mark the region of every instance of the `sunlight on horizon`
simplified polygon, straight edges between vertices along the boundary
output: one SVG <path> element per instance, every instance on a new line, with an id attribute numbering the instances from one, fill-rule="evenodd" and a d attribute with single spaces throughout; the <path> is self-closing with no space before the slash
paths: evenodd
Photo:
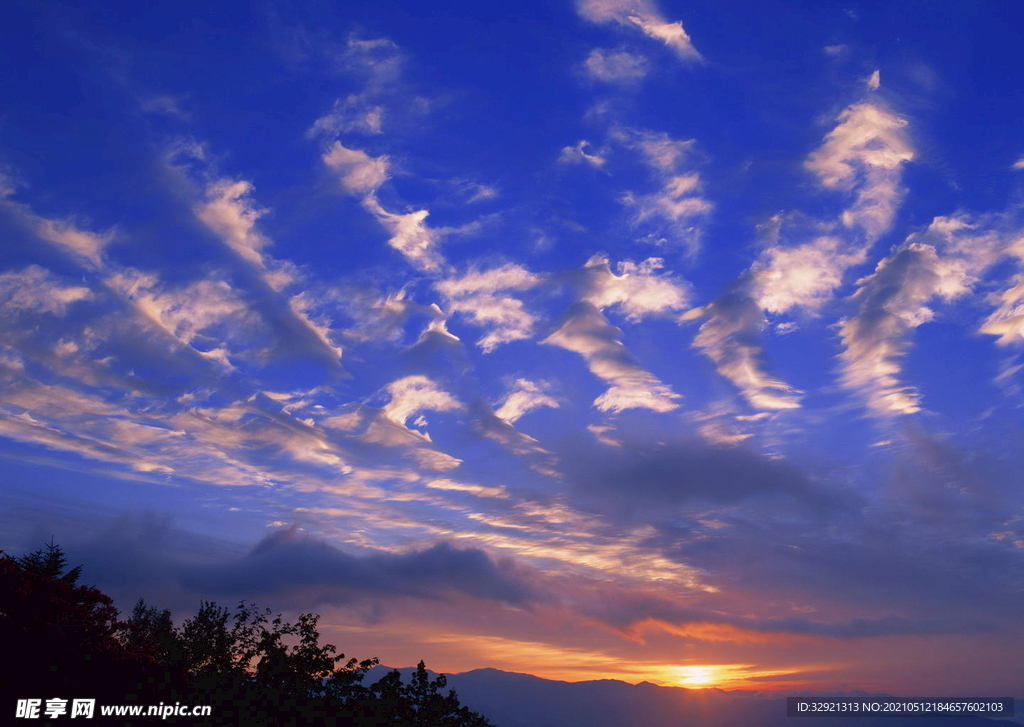
<path id="1" fill-rule="evenodd" d="M 696 687 L 701 688 L 715 686 L 720 677 L 717 668 L 713 666 L 687 666 L 676 669 L 679 675 L 678 685 L 686 687 Z"/>

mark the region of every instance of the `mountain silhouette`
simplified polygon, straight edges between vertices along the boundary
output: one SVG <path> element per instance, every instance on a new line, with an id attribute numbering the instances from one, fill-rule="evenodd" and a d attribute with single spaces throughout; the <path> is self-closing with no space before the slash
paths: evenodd
<path id="1" fill-rule="evenodd" d="M 685 725 L 689 727 L 866 727 L 875 723 L 892 727 L 1020 727 L 1023 722 L 974 716 L 895 717 L 787 717 L 786 696 L 807 696 L 803 693 L 772 695 L 758 692 L 664 687 L 645 682 L 636 685 L 609 679 L 575 682 L 549 680 L 526 674 L 506 672 L 489 668 L 448 675 L 448 686 L 457 691 L 460 701 L 471 709 L 485 714 L 497 727 L 632 727 L 639 724 L 652 727 Z M 881 699 L 888 695 L 848 692 L 821 696 L 875 697 Z M 412 669 L 401 669 L 404 676 Z M 367 678 L 376 678 L 372 671 Z"/>

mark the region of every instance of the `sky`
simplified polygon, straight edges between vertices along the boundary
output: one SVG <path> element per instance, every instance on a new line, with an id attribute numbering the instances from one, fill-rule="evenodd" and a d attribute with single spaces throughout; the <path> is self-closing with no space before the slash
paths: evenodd
<path id="1" fill-rule="evenodd" d="M 4 8 L 0 89 L 0 549 L 19 555 L 54 539 L 125 612 L 139 596 L 184 618 L 204 599 L 321 613 L 321 632 L 347 654 L 450 672 L 489 667 L 569 680 L 608 678 L 676 686 L 785 691 L 860 689 L 919 696 L 1020 696 L 1024 649 L 1024 398 L 1024 73 L 1015 44 L 1024 10 L 1012 3 L 573 0 L 513 3 L 436 2 L 72 4 L 14 1 Z"/>

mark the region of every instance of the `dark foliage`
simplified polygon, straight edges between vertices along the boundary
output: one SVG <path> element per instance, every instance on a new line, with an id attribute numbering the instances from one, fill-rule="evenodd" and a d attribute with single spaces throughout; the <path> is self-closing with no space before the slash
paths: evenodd
<path id="1" fill-rule="evenodd" d="M 67 569 L 67 562 L 60 548 L 51 543 L 44 549 L 20 558 L 0 557 L 0 638 L 8 663 L 0 678 L 0 688 L 6 694 L 32 698 L 91 691 L 99 696 L 112 696 L 119 690 L 112 685 L 126 686 L 139 680 L 157 679 L 157 671 L 131 657 L 119 639 L 118 612 L 110 598 L 95 588 L 78 584 L 81 568 Z"/>
<path id="2" fill-rule="evenodd" d="M 16 698 L 97 698 L 97 704 L 168 704 L 211 705 L 211 718 L 169 718 L 191 724 L 256 725 L 332 725 L 408 727 L 487 727 L 492 723 L 461 705 L 454 691 L 447 692 L 444 675 L 431 679 L 422 660 L 407 685 L 396 670 L 368 687 L 362 683 L 367 672 L 379 663 L 376 659 L 348 659 L 331 644 L 320 645 L 317 614 L 302 614 L 294 624 L 243 601 L 233 613 L 211 602 L 203 602 L 196 614 L 176 628 L 169 611 L 149 607 L 140 599 L 127 621 L 121 621 L 111 599 L 95 588 L 78 585 L 81 567 L 69 569 L 60 547 L 53 545 L 18 559 L 0 553 L 0 638 L 9 659 L 0 684 L 1 709 L 14 711 Z"/>

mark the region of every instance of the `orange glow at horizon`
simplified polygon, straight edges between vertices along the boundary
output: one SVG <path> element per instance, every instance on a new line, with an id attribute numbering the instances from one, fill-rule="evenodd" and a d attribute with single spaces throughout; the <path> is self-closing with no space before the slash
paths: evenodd
<path id="1" fill-rule="evenodd" d="M 773 690 L 807 684 L 800 676 L 802 672 L 822 667 L 805 665 L 774 668 L 744 663 L 717 664 L 713 663 L 682 664 L 629 659 L 606 651 L 480 634 L 446 633 L 420 637 L 422 641 L 446 652 L 440 661 L 433 661 L 434 668 L 451 673 L 471 670 L 482 664 L 505 671 L 530 674 L 545 679 L 574 682 L 601 679 L 614 679 L 634 684 L 645 681 L 664 687 Z M 410 633 L 403 641 L 403 651 L 409 642 L 417 640 Z"/>
<path id="2" fill-rule="evenodd" d="M 715 666 L 686 666 L 677 668 L 679 675 L 678 685 L 686 687 L 705 687 L 714 686 L 720 677 Z"/>

